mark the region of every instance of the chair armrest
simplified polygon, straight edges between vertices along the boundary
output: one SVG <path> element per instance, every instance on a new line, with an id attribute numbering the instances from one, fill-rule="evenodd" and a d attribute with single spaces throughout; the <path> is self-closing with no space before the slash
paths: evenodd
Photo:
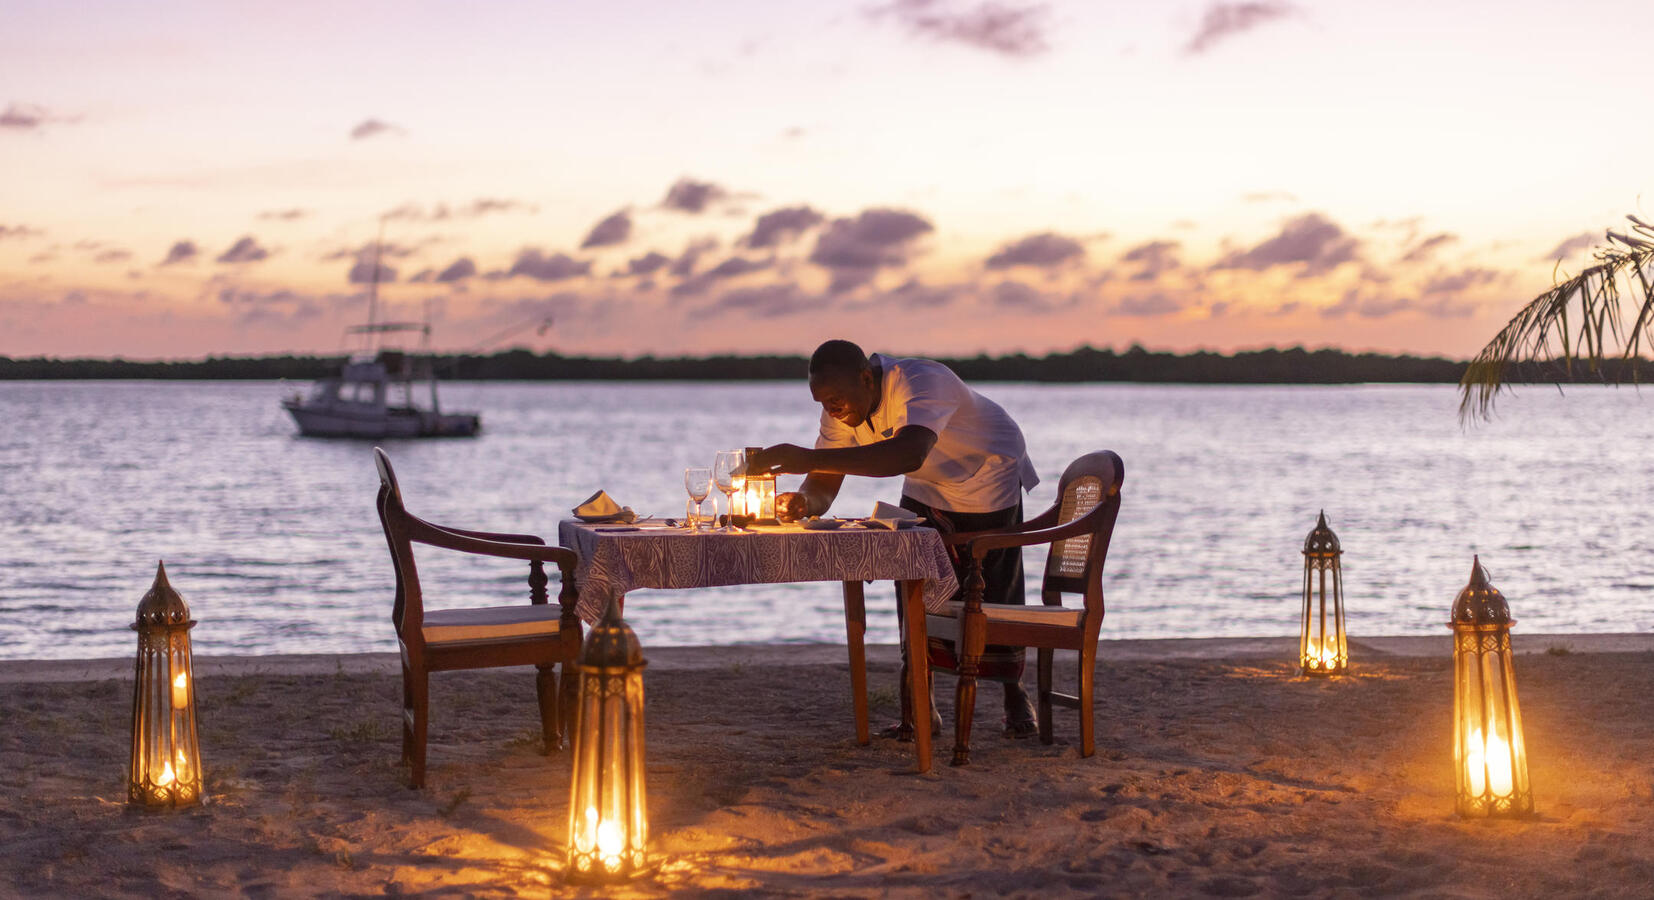
<path id="1" fill-rule="evenodd" d="M 941 534 L 945 543 L 951 546 L 965 545 L 982 536 L 991 535 L 1022 533 L 1045 528 L 1055 524 L 1060 509 L 1056 504 L 1032 519 L 1024 521 L 1013 530 L 999 529 L 989 529 L 967 532 L 954 532 Z"/>
<path id="2" fill-rule="evenodd" d="M 461 536 L 499 542 L 544 545 L 546 541 L 538 536 L 526 534 L 494 533 L 461 529 L 427 522 L 427 525 Z"/>
<path id="3" fill-rule="evenodd" d="M 411 520 L 409 524 L 409 538 L 424 544 L 479 555 L 535 561 L 554 562 L 567 576 L 571 576 L 579 558 L 574 550 L 562 547 L 552 547 L 541 544 L 516 543 L 478 538 L 441 528 L 419 520 Z"/>
<path id="4" fill-rule="evenodd" d="M 1087 514 L 1061 526 L 1010 532 L 995 532 L 981 533 L 965 542 L 965 550 L 968 555 L 979 557 L 994 549 L 1050 543 L 1060 540 L 1096 532 L 1097 522 L 1106 508 L 1106 504 L 1100 504 Z"/>

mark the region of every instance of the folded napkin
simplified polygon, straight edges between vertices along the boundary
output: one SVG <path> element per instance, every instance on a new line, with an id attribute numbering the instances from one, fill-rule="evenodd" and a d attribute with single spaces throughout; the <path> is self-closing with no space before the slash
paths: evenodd
<path id="1" fill-rule="evenodd" d="M 882 502 L 877 502 L 871 517 L 865 520 L 864 524 L 868 527 L 881 528 L 894 530 L 901 526 L 901 522 L 917 520 L 921 518 L 916 512 Z"/>
<path id="2" fill-rule="evenodd" d="M 576 518 L 588 522 L 621 522 L 630 523 L 637 517 L 631 507 L 621 507 L 604 490 L 600 490 L 572 510 Z"/>

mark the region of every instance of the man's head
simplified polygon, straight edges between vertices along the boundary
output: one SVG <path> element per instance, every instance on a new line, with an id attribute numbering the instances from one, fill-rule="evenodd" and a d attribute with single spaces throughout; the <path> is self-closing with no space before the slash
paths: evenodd
<path id="1" fill-rule="evenodd" d="M 809 364 L 809 385 L 813 397 L 829 416 L 852 428 L 860 426 L 869 416 L 879 400 L 881 386 L 865 353 L 854 343 L 843 340 L 830 340 L 819 346 L 812 355 Z"/>

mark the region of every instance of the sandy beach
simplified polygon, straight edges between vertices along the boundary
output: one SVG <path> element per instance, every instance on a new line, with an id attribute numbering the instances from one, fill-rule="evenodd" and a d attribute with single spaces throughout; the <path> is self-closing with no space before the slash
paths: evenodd
<path id="1" fill-rule="evenodd" d="M 434 678 L 429 786 L 411 791 L 398 764 L 396 663 L 393 656 L 201 658 L 197 667 L 209 805 L 162 815 L 128 808 L 123 789 L 130 711 L 130 660 L 0 664 L 0 892 L 16 896 L 185 897 L 665 895 L 980 896 L 1362 896 L 1473 897 L 1648 896 L 1654 868 L 1654 641 L 1645 636 L 1515 636 L 1537 817 L 1529 821 L 1461 821 L 1453 815 L 1448 644 L 1443 637 L 1354 640 L 1351 676 L 1313 681 L 1296 676 L 1290 639 L 1104 642 L 1098 673 L 1098 754 L 1078 759 L 1075 714 L 1058 710 L 1056 745 L 1001 737 L 996 689 L 980 700 L 971 767 L 950 769 L 943 737 L 932 774 L 914 775 L 909 747 L 887 739 L 856 745 L 842 646 L 653 649 L 647 680 L 650 812 L 660 871 L 620 891 L 566 889 L 561 878 L 568 767 L 566 754 L 540 756 L 529 670 L 447 673 Z M 895 718 L 895 648 L 869 648 L 875 725 Z M 938 678 L 938 701 L 951 726 L 951 679 Z"/>

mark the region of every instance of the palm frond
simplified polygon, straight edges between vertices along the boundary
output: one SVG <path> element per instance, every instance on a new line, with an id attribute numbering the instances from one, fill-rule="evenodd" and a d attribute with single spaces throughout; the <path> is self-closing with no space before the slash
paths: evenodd
<path id="1" fill-rule="evenodd" d="M 1470 363 L 1460 383 L 1462 421 L 1490 418 L 1499 393 L 1508 389 L 1514 375 L 1525 381 L 1575 381 L 1575 361 L 1607 383 L 1637 380 L 1641 350 L 1654 343 L 1654 226 L 1634 216 L 1628 216 L 1631 226 L 1624 232 L 1607 231 L 1605 244 L 1594 252 L 1594 263 L 1576 275 L 1560 281 L 1523 307 Z"/>

